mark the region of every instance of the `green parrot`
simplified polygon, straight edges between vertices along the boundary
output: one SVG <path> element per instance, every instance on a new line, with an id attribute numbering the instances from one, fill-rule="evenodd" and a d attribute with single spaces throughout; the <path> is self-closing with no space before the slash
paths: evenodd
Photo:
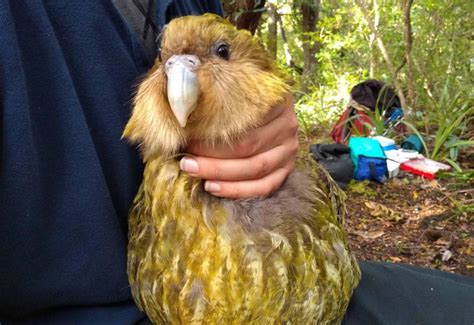
<path id="1" fill-rule="evenodd" d="M 129 221 L 128 274 L 133 296 L 138 306 L 157 324 L 280 324 L 284 322 L 295 324 L 332 324 L 341 322 L 353 291 L 361 277 L 358 265 L 350 250 L 342 224 L 345 212 L 344 195 L 327 173 L 310 158 L 300 157 L 296 169 L 288 177 L 280 189 L 268 197 L 245 200 L 233 200 L 215 197 L 204 191 L 202 181 L 180 171 L 179 160 L 188 140 L 197 139 L 213 144 L 232 144 L 243 135 L 259 125 L 271 107 L 284 101 L 290 89 L 289 84 L 265 50 L 248 32 L 237 29 L 221 17 L 208 14 L 202 16 L 190 16 L 173 19 L 164 31 L 160 56 L 139 87 L 135 98 L 133 112 L 124 132 L 124 138 L 139 145 L 145 162 L 144 179 L 131 209 Z"/>

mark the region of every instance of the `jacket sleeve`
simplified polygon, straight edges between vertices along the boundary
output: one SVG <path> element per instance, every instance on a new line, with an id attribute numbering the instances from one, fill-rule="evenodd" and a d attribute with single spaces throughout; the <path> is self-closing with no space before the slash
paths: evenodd
<path id="1" fill-rule="evenodd" d="M 168 0 L 162 2 L 158 4 L 158 15 L 157 20 L 158 24 L 162 25 L 166 23 L 170 20 L 177 17 L 189 15 L 200 15 L 206 13 L 214 13 L 222 16 L 223 12 L 222 5 L 220 0 L 184 0 L 179 1 L 175 0 Z"/>

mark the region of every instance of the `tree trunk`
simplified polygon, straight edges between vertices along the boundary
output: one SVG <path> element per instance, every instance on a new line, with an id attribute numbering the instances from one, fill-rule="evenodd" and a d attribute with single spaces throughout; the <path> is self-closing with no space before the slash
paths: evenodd
<path id="1" fill-rule="evenodd" d="M 304 68 L 302 76 L 302 91 L 307 92 L 309 91 L 317 72 L 318 68 L 316 57 L 316 55 L 319 51 L 320 47 L 320 43 L 314 40 L 314 34 L 316 31 L 316 27 L 319 18 L 320 4 L 320 0 L 314 0 L 313 4 L 305 2 L 300 4 L 300 9 L 302 14 L 303 50 L 303 56 Z"/>
<path id="2" fill-rule="evenodd" d="M 295 68 L 289 48 L 288 41 L 286 36 L 286 32 L 284 28 L 284 25 L 282 21 L 281 17 L 277 12 L 277 23 L 279 26 L 282 39 L 282 43 L 284 51 L 285 59 L 287 66 Z M 302 72 L 302 68 L 299 73 L 301 74 Z"/>
<path id="3" fill-rule="evenodd" d="M 277 55 L 277 33 L 278 19 L 277 15 L 278 15 L 276 6 L 272 2 L 268 3 L 268 31 L 267 48 L 271 56 L 275 59 L 276 59 Z"/>
<path id="4" fill-rule="evenodd" d="M 222 1 L 223 6 L 225 14 L 225 18 L 231 22 L 239 29 L 246 29 L 250 31 L 254 35 L 258 27 L 262 13 L 264 10 L 266 0 L 235 0 L 231 1 Z"/>
<path id="5" fill-rule="evenodd" d="M 413 42 L 412 36 L 411 21 L 411 8 L 413 4 L 413 0 L 404 0 L 403 3 L 404 31 L 405 53 L 405 58 L 407 65 L 407 73 L 408 95 L 408 105 L 412 108 L 413 112 L 413 116 L 414 122 L 416 119 L 416 100 L 414 88 L 413 73 L 413 67 L 411 55 L 412 44 Z"/>
<path id="6" fill-rule="evenodd" d="M 374 23 L 371 19 L 366 4 L 364 0 L 355 0 L 361 10 L 363 14 L 365 20 L 369 28 L 374 35 L 378 46 L 380 51 L 389 70 L 392 77 L 395 88 L 400 99 L 401 104 L 403 109 L 406 110 L 406 100 L 404 95 L 403 90 L 398 80 L 397 71 L 391 60 L 387 50 L 379 33 L 377 28 Z M 378 6 L 373 9 L 378 11 Z"/>
<path id="7" fill-rule="evenodd" d="M 370 34 L 369 43 L 369 47 L 370 51 L 369 58 L 370 62 L 369 67 L 369 77 L 373 80 L 375 72 L 375 64 L 376 66 L 374 50 L 375 35 L 373 32 Z M 374 24 L 375 30 L 377 30 L 379 25 L 380 17 L 379 13 L 377 0 L 373 0 L 373 5 L 375 14 L 374 17 Z"/>

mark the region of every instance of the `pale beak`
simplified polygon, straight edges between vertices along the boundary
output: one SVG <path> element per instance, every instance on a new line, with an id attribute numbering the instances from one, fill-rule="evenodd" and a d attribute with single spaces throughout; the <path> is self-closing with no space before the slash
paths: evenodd
<path id="1" fill-rule="evenodd" d="M 165 70 L 167 77 L 167 94 L 169 103 L 174 114 L 180 126 L 184 128 L 186 126 L 188 118 L 191 113 L 196 107 L 200 92 L 199 83 L 196 72 L 201 63 L 198 57 L 194 55 L 174 55 L 168 59 L 165 65 Z"/>

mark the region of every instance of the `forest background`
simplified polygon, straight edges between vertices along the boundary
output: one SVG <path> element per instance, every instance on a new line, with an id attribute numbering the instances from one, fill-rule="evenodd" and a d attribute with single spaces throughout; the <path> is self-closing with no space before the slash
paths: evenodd
<path id="1" fill-rule="evenodd" d="M 417 134 L 424 140 L 425 156 L 452 165 L 452 171 L 441 175 L 432 182 L 405 173 L 383 185 L 372 183 L 354 183 L 347 189 L 349 209 L 347 225 L 356 253 L 363 259 L 410 263 L 474 276 L 474 131 L 473 78 L 474 62 L 473 43 L 474 2 L 460 0 L 224 0 L 223 5 L 227 18 L 240 28 L 248 29 L 258 37 L 277 62 L 295 81 L 295 106 L 300 124 L 301 142 L 304 151 L 310 143 L 330 143 L 329 130 L 349 103 L 351 87 L 367 79 L 378 79 L 393 87 L 400 98 L 405 114 L 405 123 L 409 134 Z M 380 124 L 379 117 L 374 116 L 374 125 Z M 399 143 L 406 134 L 394 139 Z"/>

